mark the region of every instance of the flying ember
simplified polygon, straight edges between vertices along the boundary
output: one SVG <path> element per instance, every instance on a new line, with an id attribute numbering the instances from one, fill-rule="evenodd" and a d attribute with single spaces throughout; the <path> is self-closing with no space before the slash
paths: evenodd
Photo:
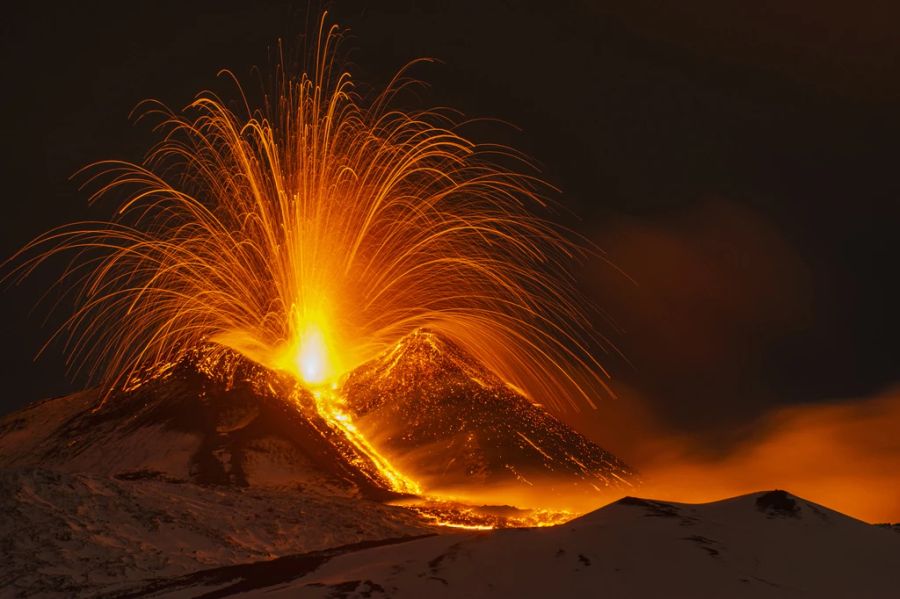
<path id="1" fill-rule="evenodd" d="M 449 109 L 400 109 L 407 92 L 418 85 L 402 69 L 380 94 L 360 94 L 337 60 L 340 32 L 322 19 L 317 43 L 302 72 L 291 74 L 284 58 L 256 107 L 239 86 L 236 103 L 205 91 L 179 113 L 151 100 L 142 104 L 141 118 L 156 120 L 161 139 L 141 164 L 105 160 L 83 169 L 94 201 L 115 202 L 115 218 L 108 222 L 80 222 L 54 229 L 30 243 L 12 258 L 16 275 L 24 276 L 54 254 L 66 253 L 74 258 L 61 281 L 74 291 L 78 307 L 57 334 L 68 334 L 67 350 L 74 367 L 87 370 L 109 391 L 142 373 L 173 362 L 184 350 L 212 340 L 269 367 L 294 373 L 311 386 L 331 383 L 416 329 L 426 327 L 461 345 L 509 384 L 555 406 L 588 404 L 603 385 L 603 370 L 588 350 L 593 336 L 587 329 L 567 270 L 579 249 L 553 224 L 535 214 L 546 207 L 546 185 L 530 174 L 527 162 L 512 149 L 472 141 L 462 134 L 465 125 Z"/>

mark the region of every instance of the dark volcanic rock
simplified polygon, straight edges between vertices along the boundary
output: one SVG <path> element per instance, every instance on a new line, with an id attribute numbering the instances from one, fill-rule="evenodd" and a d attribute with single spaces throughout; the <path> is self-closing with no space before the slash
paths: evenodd
<path id="1" fill-rule="evenodd" d="M 112 476 L 122 480 L 189 481 L 207 485 L 308 484 L 379 499 L 399 497 L 371 461 L 319 415 L 312 394 L 290 376 L 271 371 L 224 347 L 211 344 L 186 352 L 179 360 L 139 377 L 101 404 L 95 390 L 38 404 L 0 421 L 0 467 L 40 466 Z M 546 477 L 573 483 L 590 492 L 629 484 L 635 474 L 628 466 L 516 392 L 452 342 L 421 329 L 400 340 L 390 351 L 356 369 L 347 377 L 340 392 L 361 431 L 404 472 L 428 483 L 431 488 L 478 483 L 510 483 L 528 486 Z M 35 421 L 26 436 L 22 430 L 24 420 Z"/>
<path id="2" fill-rule="evenodd" d="M 352 494 L 359 492 L 369 498 L 386 499 L 397 497 L 375 473 L 359 466 L 366 461 L 342 437 L 329 428 L 315 410 L 311 395 L 291 378 L 269 370 L 226 348 L 210 345 L 187 352 L 180 360 L 131 384 L 129 389 L 115 394 L 100 406 L 96 393 L 86 393 L 80 403 L 75 396 L 50 401 L 60 404 L 50 411 L 67 414 L 57 426 L 43 430 L 43 440 L 24 451 L 0 452 L 0 466 L 56 465 L 67 469 L 115 476 L 121 480 L 150 479 L 173 481 L 186 479 L 200 484 L 237 486 L 306 483 Z M 14 421 L 5 425 L 13 429 Z"/>
<path id="3" fill-rule="evenodd" d="M 356 369 L 344 383 L 343 389 L 349 405 L 362 428 L 385 450 L 402 457 L 403 465 L 430 478 L 463 482 L 519 482 L 530 485 L 531 480 L 552 477 L 599 488 L 628 485 L 636 473 L 623 462 L 575 431 L 507 385 L 454 343 L 430 331 L 420 330 L 408 335 L 389 351 Z"/>
<path id="4" fill-rule="evenodd" d="M 787 517 L 800 518 L 800 507 L 795 499 L 785 491 L 781 490 L 774 490 L 760 495 L 756 500 L 757 509 L 771 517 Z"/>

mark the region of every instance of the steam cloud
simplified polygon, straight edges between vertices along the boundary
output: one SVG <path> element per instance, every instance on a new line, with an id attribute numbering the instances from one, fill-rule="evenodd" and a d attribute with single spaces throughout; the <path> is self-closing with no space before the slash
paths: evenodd
<path id="1" fill-rule="evenodd" d="M 860 400 L 813 404 L 776 409 L 761 419 L 752 434 L 723 455 L 715 456 L 704 455 L 699 444 L 681 437 L 656 440 L 645 452 L 654 454 L 641 464 L 647 482 L 640 494 L 677 501 L 700 502 L 771 488 L 782 488 L 800 496 L 869 522 L 900 522 L 900 437 L 897 433 L 897 424 L 900 420 L 900 387 L 895 387 L 873 397 Z"/>

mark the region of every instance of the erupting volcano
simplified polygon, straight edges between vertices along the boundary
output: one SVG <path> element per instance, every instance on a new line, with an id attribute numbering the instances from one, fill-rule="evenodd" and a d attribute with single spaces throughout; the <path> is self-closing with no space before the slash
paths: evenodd
<path id="1" fill-rule="evenodd" d="M 483 367 L 432 332 L 415 331 L 403 339 L 391 351 L 351 373 L 344 388 L 311 391 L 292 377 L 263 367 L 233 351 L 207 345 L 187 351 L 177 362 L 132 380 L 128 388 L 116 392 L 100 410 L 85 410 L 98 396 L 93 392 L 47 401 L 4 423 L 0 436 L 3 467 L 19 468 L 52 466 L 70 472 L 84 472 L 126 480 L 189 481 L 196 484 L 238 488 L 301 485 L 376 501 L 403 501 L 432 523 L 483 527 L 551 524 L 572 517 L 567 511 L 539 509 L 516 510 L 469 506 L 439 491 L 454 484 L 464 496 L 486 484 L 516 480 L 522 486 L 532 486 L 523 476 L 551 477 L 559 487 L 584 485 L 596 495 L 598 486 L 627 486 L 633 474 L 624 464 L 495 380 L 489 379 Z M 395 411 L 403 414 L 415 409 L 417 417 L 406 424 L 402 447 L 384 439 L 375 446 L 364 432 L 373 426 L 369 419 L 378 411 L 372 406 L 361 408 L 361 398 L 383 397 L 379 381 L 366 380 L 374 365 L 389 363 L 398 373 L 400 384 L 390 391 Z M 403 374 L 413 372 L 419 385 L 403 389 Z M 399 422 L 382 419 L 377 430 L 395 430 Z M 426 458 L 438 465 L 439 471 L 428 471 Z M 421 390 L 428 390 L 428 401 L 423 401 Z"/>
<path id="2" fill-rule="evenodd" d="M 191 457 L 191 476 L 198 481 L 247 482 L 251 422 L 278 420 L 279 437 L 333 477 L 354 483 L 360 492 L 426 498 L 428 505 L 447 503 L 437 490 L 470 497 L 472 488 L 543 488 L 549 479 L 558 498 L 575 491 L 593 494 L 632 483 L 633 470 L 556 419 L 535 401 L 559 408 L 591 403 L 604 388 L 605 373 L 587 349 L 592 338 L 567 271 L 578 248 L 561 229 L 540 216 L 549 187 L 527 172 L 527 161 L 508 148 L 472 141 L 461 134 L 465 126 L 448 110 L 400 110 L 405 92 L 417 84 L 402 72 L 379 94 L 359 94 L 337 60 L 339 33 L 323 19 L 314 50 L 305 57 L 306 70 L 292 74 L 285 49 L 256 109 L 238 86 L 242 110 L 206 91 L 179 114 L 153 102 L 144 103 L 142 118 L 155 119 L 162 139 L 141 165 L 110 161 L 85 168 L 86 185 L 94 187 L 93 201 L 118 201 L 115 221 L 67 225 L 37 238 L 13 258 L 13 276 L 24 276 L 57 253 L 74 256 L 61 282 L 76 290 L 78 308 L 64 325 L 72 364 L 99 378 L 94 409 L 59 431 L 77 451 L 113 422 L 128 430 L 154 414 L 170 425 L 193 432 L 216 430 Z M 244 425 L 223 425 L 224 413 L 236 419 Z M 224 467 L 216 461 L 224 452 L 231 456 Z"/>
<path id="3" fill-rule="evenodd" d="M 741 544 L 752 530 L 774 531 L 798 550 L 811 547 L 805 533 L 838 530 L 856 550 L 847 571 L 866 572 L 866 546 L 890 566 L 893 537 L 779 490 L 699 508 L 627 497 L 584 517 L 587 510 L 620 498 L 641 482 L 635 469 L 559 419 L 565 410 L 589 409 L 612 394 L 597 350 L 617 351 L 592 327 L 572 272 L 579 258 L 593 253 L 589 244 L 551 220 L 554 191 L 525 157 L 508 147 L 480 141 L 470 123 L 450 108 L 419 109 L 413 61 L 377 92 L 355 86 L 340 49 L 341 31 L 323 16 L 311 46 L 296 54 L 279 43 L 271 74 L 256 91 L 243 88 L 230 70 L 221 72 L 232 93 L 202 92 L 180 111 L 151 100 L 138 105 L 138 120 L 153 122 L 158 139 L 140 164 L 111 160 L 92 164 L 79 173 L 91 202 L 112 207 L 111 220 L 78 222 L 51 230 L 26 245 L 6 262 L 4 280 L 19 281 L 60 258 L 69 261 L 50 296 L 75 309 L 47 343 L 61 336 L 71 369 L 90 378 L 89 390 L 33 404 L 0 420 L 0 509 L 10 516 L 0 524 L 2 592 L 131 596 L 202 591 L 213 597 L 256 590 L 336 596 L 432 596 L 432 591 L 495 594 L 494 580 L 510 593 L 576 594 L 625 584 L 653 590 L 661 579 L 644 575 L 639 560 L 618 561 L 623 525 L 652 549 L 698 548 L 685 569 L 701 581 L 709 560 Z M 768 544 L 755 538 L 720 579 L 708 579 L 715 596 L 733 596 L 733 589 L 781 587 L 757 575 Z M 781 577 L 779 553 L 765 564 Z M 815 553 L 832 560 L 834 543 Z M 482 575 L 490 563 L 503 564 L 501 571 Z M 550 569 L 569 576 L 561 588 Z"/>

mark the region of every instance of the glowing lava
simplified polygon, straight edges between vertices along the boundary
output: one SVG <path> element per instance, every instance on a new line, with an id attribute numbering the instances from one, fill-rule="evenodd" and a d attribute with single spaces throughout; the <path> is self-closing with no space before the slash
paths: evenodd
<path id="1" fill-rule="evenodd" d="M 338 434 L 356 450 L 357 455 L 362 456 L 368 463 L 355 465 L 364 469 L 374 468 L 386 487 L 400 494 L 419 495 L 423 491 L 418 483 L 398 470 L 391 461 L 376 449 L 358 428 L 346 407 L 346 402 L 334 380 L 340 373 L 340 361 L 335 347 L 328 334 L 327 320 L 319 310 L 314 317 L 307 316 L 299 319 L 297 328 L 300 332 L 296 342 L 287 346 L 287 358 L 281 362 L 282 369 L 292 372 L 312 392 L 317 413 L 334 432 Z"/>
<path id="2" fill-rule="evenodd" d="M 298 327 L 297 340 L 293 343 L 288 345 L 286 363 L 282 365 L 283 370 L 293 371 L 298 378 L 313 389 L 331 382 L 336 375 L 340 373 L 339 358 L 333 343 L 327 333 L 328 329 L 325 323 L 325 319 L 304 319 Z"/>
<path id="3" fill-rule="evenodd" d="M 482 506 L 478 507 L 452 499 L 432 497 L 419 501 L 397 503 L 419 514 L 424 519 L 437 526 L 475 530 L 490 530 L 500 528 L 529 528 L 555 526 L 562 524 L 574 518 L 577 514 L 564 510 L 550 510 L 544 509 L 526 510 L 514 508 Z"/>
<path id="4" fill-rule="evenodd" d="M 401 494 L 420 495 L 423 491 L 418 483 L 395 468 L 391 462 L 377 450 L 359 430 L 345 407 L 345 403 L 337 389 L 317 389 L 313 391 L 317 412 L 334 431 L 338 433 L 358 451 L 361 455 L 365 456 L 391 490 Z"/>

